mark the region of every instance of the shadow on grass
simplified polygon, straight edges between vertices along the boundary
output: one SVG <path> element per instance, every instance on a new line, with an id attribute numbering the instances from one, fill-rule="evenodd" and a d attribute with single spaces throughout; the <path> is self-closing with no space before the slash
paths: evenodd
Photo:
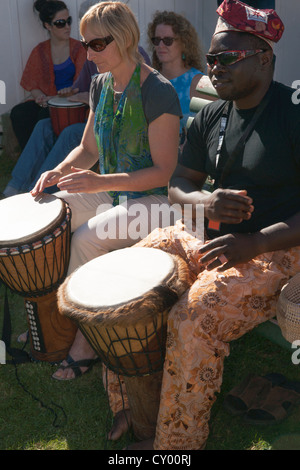
<path id="1" fill-rule="evenodd" d="M 0 366 L 0 450 L 108 450 L 112 451 L 120 450 L 133 441 L 133 436 L 129 434 L 116 443 L 107 441 L 106 437 L 111 425 L 111 417 L 106 394 L 102 385 L 101 364 L 97 364 L 92 371 L 78 379 L 67 382 L 56 381 L 50 377 L 57 368 L 46 363 L 27 363 L 16 366 L 8 364 Z M 290 379 L 299 380 L 299 368 L 292 364 L 289 352 L 252 332 L 231 344 L 231 354 L 225 361 L 224 379 L 221 391 L 213 407 L 210 423 L 210 433 L 206 450 L 263 450 L 272 449 L 273 444 L 278 447 L 297 445 L 297 437 L 300 432 L 300 410 L 296 407 L 290 417 L 278 425 L 266 427 L 254 427 L 245 424 L 242 417 L 232 417 L 223 408 L 222 404 L 226 393 L 246 375 L 251 372 L 262 375 L 272 372 L 282 373 Z M 12 316 L 12 346 L 21 347 L 16 341 L 17 335 L 27 327 L 22 298 L 10 293 L 9 300 Z M 2 324 L 3 310 L 3 288 L 0 292 L 0 320 Z"/>

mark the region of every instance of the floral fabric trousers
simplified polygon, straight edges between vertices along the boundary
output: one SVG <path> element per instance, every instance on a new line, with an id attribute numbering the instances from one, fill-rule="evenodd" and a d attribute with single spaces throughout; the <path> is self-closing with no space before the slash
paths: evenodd
<path id="1" fill-rule="evenodd" d="M 154 446 L 155 450 L 196 450 L 204 448 L 209 432 L 210 411 L 222 384 L 224 358 L 230 354 L 229 342 L 235 340 L 275 315 L 278 296 L 283 285 L 300 270 L 300 246 L 284 251 L 269 252 L 246 263 L 219 273 L 216 269 L 208 272 L 199 261 L 200 257 L 199 250 L 203 243 L 184 230 L 180 221 L 174 226 L 155 230 L 146 238 L 135 245 L 156 248 L 180 256 L 187 262 L 194 279 L 190 287 L 172 308 L 168 318 L 167 349 L 166 353 L 159 411 Z M 123 397 L 121 397 L 119 381 L 110 370 L 106 375 L 107 381 L 106 386 L 112 410 L 115 413 L 127 406 L 126 392 L 123 385 Z"/>

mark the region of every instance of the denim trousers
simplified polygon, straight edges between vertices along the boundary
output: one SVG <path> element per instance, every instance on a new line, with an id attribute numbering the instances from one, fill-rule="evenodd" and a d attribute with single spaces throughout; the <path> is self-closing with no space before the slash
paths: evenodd
<path id="1" fill-rule="evenodd" d="M 71 125 L 64 129 L 58 137 L 54 133 L 51 123 L 51 118 L 41 120 L 36 124 L 32 133 L 12 172 L 12 177 L 7 186 L 11 186 L 21 192 L 27 192 L 31 190 L 43 172 L 51 170 L 64 160 L 67 155 L 76 147 L 80 144 L 83 133 L 85 127 L 85 123 L 80 123 Z M 58 187 L 54 186 L 46 189 L 45 192 L 54 193 Z"/>

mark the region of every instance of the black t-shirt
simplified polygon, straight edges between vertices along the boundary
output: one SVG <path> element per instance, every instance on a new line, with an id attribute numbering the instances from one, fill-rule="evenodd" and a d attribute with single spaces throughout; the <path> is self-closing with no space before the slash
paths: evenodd
<path id="1" fill-rule="evenodd" d="M 250 220 L 235 225 L 221 224 L 220 234 L 236 232 L 254 232 L 272 224 L 285 220 L 300 211 L 300 106 L 292 103 L 292 95 L 295 90 L 274 81 L 274 90 L 271 100 L 257 122 L 245 145 L 244 151 L 239 155 L 222 183 L 223 188 L 246 190 L 249 196 L 253 198 L 254 211 Z M 210 175 L 215 181 L 216 188 L 224 165 L 254 114 L 255 109 L 239 110 L 233 106 L 229 116 L 221 154 L 217 171 L 216 166 L 216 157 L 220 125 L 220 120 L 226 101 L 218 100 L 208 105 L 198 113 L 189 129 L 187 141 L 178 162 L 187 167 Z"/>

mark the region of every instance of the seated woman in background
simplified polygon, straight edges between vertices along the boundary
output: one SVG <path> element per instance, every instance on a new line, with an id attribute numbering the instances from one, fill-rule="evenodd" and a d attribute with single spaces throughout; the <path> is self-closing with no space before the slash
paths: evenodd
<path id="1" fill-rule="evenodd" d="M 153 52 L 152 59 L 152 66 L 156 69 L 172 83 L 178 94 L 183 115 L 180 125 L 181 142 L 185 140 L 186 123 L 189 116 L 194 115 L 189 111 L 190 99 L 194 96 L 201 97 L 200 93 L 196 91 L 196 87 L 203 74 L 205 68 L 204 55 L 202 49 L 196 30 L 188 20 L 183 16 L 172 11 L 157 11 L 154 15 L 153 20 L 148 26 L 148 39 Z M 204 99 L 212 99 L 205 95 Z"/>
<path id="2" fill-rule="evenodd" d="M 30 191 L 43 173 L 54 168 L 65 159 L 65 158 L 73 149 L 79 145 L 85 128 L 85 123 L 81 123 L 73 124 L 65 128 L 58 137 L 54 134 L 50 118 L 39 120 L 34 129 L 18 161 L 13 170 L 11 179 L 4 190 L 3 195 L 7 197 Z M 67 98 L 71 101 L 81 102 L 89 105 L 89 93 L 91 82 L 94 76 L 99 74 L 96 64 L 90 60 L 86 60 L 82 68 L 79 76 L 75 81 L 71 89 L 71 95 Z M 82 3 L 79 13 L 80 20 L 89 7 L 98 2 L 92 1 Z M 144 59 L 146 64 L 150 65 L 150 58 L 143 48 L 139 45 L 138 50 Z M 59 189 L 55 186 L 51 186 L 44 189 L 44 192 L 53 193 Z"/>
<path id="3" fill-rule="evenodd" d="M 38 0 L 34 2 L 34 9 L 39 12 L 39 17 L 44 27 L 49 33 L 50 38 L 38 44 L 31 53 L 24 70 L 20 84 L 25 90 L 31 93 L 31 99 L 15 106 L 11 112 L 12 126 L 20 146 L 23 150 L 38 120 L 49 117 L 49 112 L 45 105 L 49 98 L 58 94 L 67 95 L 80 72 L 86 59 L 86 54 L 79 41 L 70 37 L 72 19 L 65 3 L 61 1 L 51 0 Z"/>

